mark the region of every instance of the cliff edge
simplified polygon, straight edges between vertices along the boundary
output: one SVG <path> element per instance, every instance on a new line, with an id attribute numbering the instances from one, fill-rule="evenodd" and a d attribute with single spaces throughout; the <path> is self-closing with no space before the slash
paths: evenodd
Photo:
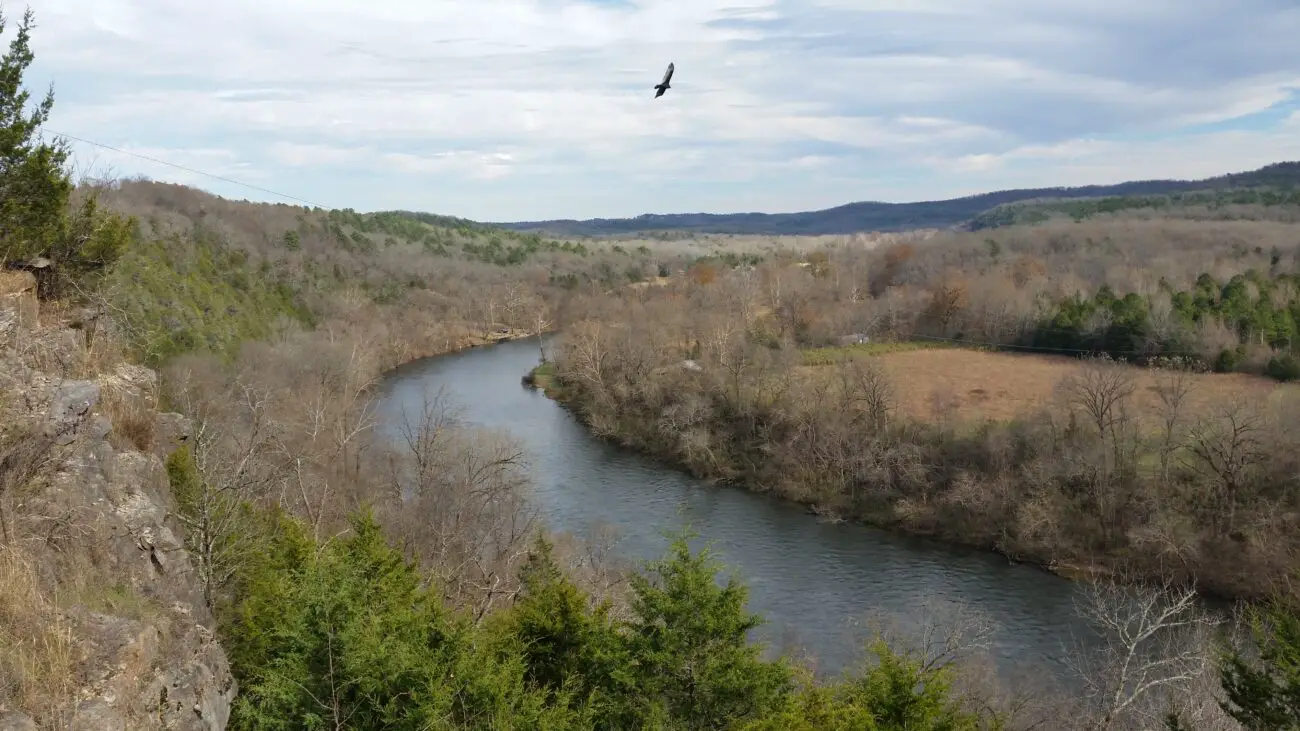
<path id="1" fill-rule="evenodd" d="M 25 272 L 4 272 L 0 284 L 0 731 L 41 728 L 106 731 L 133 729 L 225 729 L 236 688 L 187 552 L 162 460 L 189 437 L 186 418 L 158 410 L 158 375 L 113 355 L 112 336 L 94 325 L 93 313 L 40 313 L 33 280 Z"/>

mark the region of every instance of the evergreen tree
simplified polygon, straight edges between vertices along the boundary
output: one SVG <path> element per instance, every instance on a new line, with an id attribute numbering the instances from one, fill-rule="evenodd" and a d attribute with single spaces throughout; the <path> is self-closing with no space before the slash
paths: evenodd
<path id="1" fill-rule="evenodd" d="M 74 186 L 67 165 L 71 150 L 64 140 L 45 141 L 40 133 L 55 104 L 52 87 L 38 103 L 32 104 L 31 92 L 24 87 L 24 75 L 35 58 L 30 44 L 34 15 L 28 8 L 0 63 L 0 262 L 47 257 L 55 267 L 42 281 L 42 294 L 47 297 L 61 293 L 63 286 L 113 263 L 136 236 L 136 220 L 100 209 L 94 195 L 89 195 L 72 211 L 69 206 Z M 8 22 L 0 11 L 0 33 L 4 32 Z"/>
<path id="2" fill-rule="evenodd" d="M 36 257 L 44 254 L 53 244 L 61 229 L 73 185 L 65 168 L 71 150 L 64 141 L 46 142 L 41 139 L 40 130 L 52 111 L 54 102 L 53 89 L 48 90 L 42 100 L 29 109 L 31 94 L 23 85 L 24 75 L 35 57 L 29 44 L 34 15 L 28 8 L 0 62 L 0 261 Z M 0 34 L 6 30 L 7 20 L 0 12 Z"/>
<path id="3" fill-rule="evenodd" d="M 618 729 L 627 718 L 624 711 L 626 697 L 636 694 L 627 674 L 628 659 L 616 626 L 609 616 L 610 605 L 604 601 L 593 607 L 590 597 L 564 575 L 553 556 L 553 545 L 540 534 L 521 573 L 522 590 L 520 598 L 502 620 L 505 633 L 523 660 L 527 680 L 532 686 L 544 689 L 552 700 L 568 702 L 574 710 L 588 714 L 596 728 Z"/>
<path id="4" fill-rule="evenodd" d="M 315 551 L 305 550 L 305 531 L 293 526 L 276 538 L 261 572 L 244 585 L 244 594 L 234 611 L 237 640 L 230 649 L 232 667 L 241 686 L 230 721 L 233 729 L 409 729 L 441 728 L 574 729 L 574 715 L 564 706 L 549 706 L 542 695 L 526 691 L 521 661 L 495 658 L 474 645 L 471 625 L 445 608 L 440 595 L 425 583 L 415 566 L 384 541 L 379 524 L 366 513 L 352 518 L 352 534 Z"/>
<path id="5" fill-rule="evenodd" d="M 708 549 L 692 554 L 685 534 L 673 540 L 666 558 L 650 564 L 649 575 L 632 575 L 634 617 L 628 626 L 627 642 L 638 695 L 639 712 L 646 726 L 672 722 L 674 728 L 721 728 L 732 722 L 763 717 L 783 704 L 792 684 L 791 672 L 784 662 L 763 662 L 759 645 L 748 643 L 748 632 L 760 625 L 762 619 L 746 611 L 747 588 L 730 578 L 723 587 L 716 584 L 717 565 Z"/>
<path id="6" fill-rule="evenodd" d="M 1252 662 L 1235 649 L 1226 655 L 1220 668 L 1220 675 L 1226 698 L 1222 705 L 1226 712 L 1251 731 L 1293 731 L 1300 728 L 1300 615 L 1294 607 L 1277 600 L 1261 610 L 1255 610 L 1252 618 L 1252 634 L 1259 657 L 1258 662 Z"/>
<path id="7" fill-rule="evenodd" d="M 976 714 L 964 711 L 952 697 L 950 671 L 947 667 L 928 668 L 916 658 L 894 652 L 878 638 L 869 648 L 877 661 L 859 677 L 847 679 L 836 685 L 816 685 L 809 679 L 782 711 L 768 717 L 738 726 L 737 731 L 973 731 L 985 728 L 999 728 L 998 719 L 990 717 L 984 725 Z"/>

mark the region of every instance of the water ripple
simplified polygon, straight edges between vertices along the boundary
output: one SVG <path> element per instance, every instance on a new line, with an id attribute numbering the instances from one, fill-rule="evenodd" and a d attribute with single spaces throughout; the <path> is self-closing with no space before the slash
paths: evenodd
<path id="1" fill-rule="evenodd" d="M 823 672 L 836 673 L 862 657 L 868 615 L 883 616 L 904 630 L 917 627 L 918 611 L 925 604 L 962 603 L 985 614 L 995 627 L 992 654 L 1004 672 L 1060 671 L 1065 646 L 1087 633 L 1074 612 L 1075 587 L 1068 581 L 987 553 L 954 549 L 857 525 L 822 522 L 793 505 L 737 489 L 715 487 L 594 439 L 568 412 L 518 381 L 537 361 L 535 342 L 514 342 L 409 364 L 395 371 L 385 383 L 381 411 L 386 425 L 400 424 L 402 409 L 419 409 L 425 394 L 444 388 L 471 423 L 508 430 L 526 445 L 536 486 L 533 499 L 550 528 L 588 535 L 599 524 L 617 529 L 620 555 L 637 559 L 656 558 L 667 544 L 661 533 L 689 523 L 750 588 L 750 607 L 768 619 L 758 636 L 780 647 L 802 646 L 813 654 Z"/>

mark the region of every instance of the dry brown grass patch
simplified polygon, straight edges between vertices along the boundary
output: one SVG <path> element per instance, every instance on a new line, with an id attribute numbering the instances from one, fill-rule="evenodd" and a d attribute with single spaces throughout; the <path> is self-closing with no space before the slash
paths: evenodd
<path id="1" fill-rule="evenodd" d="M 69 622 L 59 611 L 50 593 L 43 589 L 31 559 L 14 546 L 0 546 L 0 649 L 0 709 L 10 708 L 20 710 L 54 727 L 53 715 L 71 706 L 76 687 L 76 666 L 79 658 Z"/>
<path id="2" fill-rule="evenodd" d="M 35 430 L 28 424 L 0 423 L 0 546 L 16 542 L 15 505 L 20 504 L 23 496 L 37 483 L 53 457 L 54 440 L 45 434 Z M 0 415 L 7 412 L 0 403 Z"/>
<path id="3" fill-rule="evenodd" d="M 110 420 L 112 428 L 109 434 L 109 442 L 117 451 L 149 451 L 154 445 L 156 434 L 156 414 L 152 404 L 148 403 L 144 397 L 132 394 L 110 391 L 105 392 L 101 400 L 100 412 Z"/>
<path id="4" fill-rule="evenodd" d="M 120 344 L 100 334 L 92 336 L 86 334 L 86 330 L 79 330 L 86 341 L 86 345 L 80 376 L 84 378 L 93 378 L 110 372 L 119 365 L 127 361 L 124 349 Z"/>
<path id="5" fill-rule="evenodd" d="M 1067 377 L 1079 373 L 1084 366 L 1079 359 L 1063 356 L 985 352 L 962 349 L 923 349 L 885 353 L 872 357 L 894 388 L 899 413 L 918 419 L 935 419 L 935 401 L 942 401 L 948 417 L 963 421 L 1006 421 L 1041 409 L 1060 407 L 1059 387 Z M 1252 375 L 1207 373 L 1194 375 L 1186 403 L 1188 414 L 1204 414 L 1215 406 L 1231 401 L 1265 402 L 1280 391 L 1300 391 L 1300 387 L 1279 384 L 1269 379 Z M 1125 366 L 1131 371 L 1134 388 L 1132 408 L 1135 413 L 1143 415 L 1158 413 L 1157 374 L 1150 369 Z"/>

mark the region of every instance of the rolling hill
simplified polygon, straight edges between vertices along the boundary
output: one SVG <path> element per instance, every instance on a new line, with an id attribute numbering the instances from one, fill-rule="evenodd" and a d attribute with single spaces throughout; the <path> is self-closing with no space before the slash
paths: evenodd
<path id="1" fill-rule="evenodd" d="M 817 211 L 781 214 L 749 213 L 720 214 L 698 213 L 672 214 L 645 214 L 632 218 L 613 219 L 561 220 L 494 223 L 488 225 L 519 231 L 537 231 L 563 237 L 600 236 L 652 231 L 672 231 L 760 235 L 831 235 L 870 231 L 897 231 L 921 228 L 954 227 L 988 227 L 1004 216 L 982 216 L 991 210 L 1032 201 L 1055 201 L 1142 196 L 1146 197 L 1165 196 L 1205 191 L 1269 188 L 1290 191 L 1300 186 L 1300 161 L 1275 163 L 1255 170 L 1198 180 L 1143 180 L 1109 185 L 1005 190 L 947 200 L 904 203 L 857 202 Z"/>

